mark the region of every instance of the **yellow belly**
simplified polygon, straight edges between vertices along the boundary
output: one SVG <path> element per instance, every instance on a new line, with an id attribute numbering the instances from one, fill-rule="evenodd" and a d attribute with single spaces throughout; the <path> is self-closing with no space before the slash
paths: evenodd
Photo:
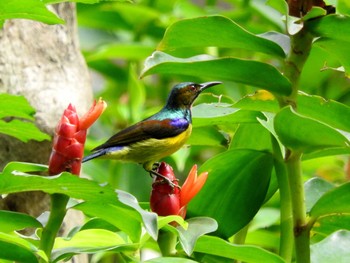
<path id="1" fill-rule="evenodd" d="M 165 157 L 170 155 L 180 149 L 185 143 L 189 137 L 193 127 L 189 125 L 188 129 L 184 132 L 174 137 L 162 139 L 148 139 L 125 147 L 121 150 L 109 153 L 104 157 L 120 160 L 120 161 L 133 162 L 144 164 L 145 169 L 150 170 L 153 163 Z"/>

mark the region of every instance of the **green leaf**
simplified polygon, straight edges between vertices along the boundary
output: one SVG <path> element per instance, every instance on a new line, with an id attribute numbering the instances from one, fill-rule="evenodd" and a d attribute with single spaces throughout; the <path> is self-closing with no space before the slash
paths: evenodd
<path id="1" fill-rule="evenodd" d="M 346 105 L 336 101 L 332 100 L 327 100 L 319 96 L 315 96 L 304 94 L 299 94 L 298 99 L 298 110 L 301 114 L 319 121 L 324 123 L 334 128 L 350 132 L 350 118 L 346 118 L 345 116 L 350 116 L 350 107 Z"/>
<path id="2" fill-rule="evenodd" d="M 6 134 L 16 138 L 24 142 L 28 142 L 30 140 L 35 140 L 40 141 L 47 140 L 51 140 L 51 138 L 48 134 L 41 132 L 35 124 L 31 122 L 26 122 L 14 119 L 13 121 L 7 122 L 0 120 L 0 133 Z"/>
<path id="3" fill-rule="evenodd" d="M 64 21 L 48 10 L 43 2 L 36 0 L 9 0 L 5 1 L 0 1 L 0 19 L 10 19 L 21 18 L 35 20 L 48 24 L 63 24 Z"/>
<path id="4" fill-rule="evenodd" d="M 214 125 L 218 125 L 238 123 L 256 123 L 258 117 L 263 118 L 265 117 L 260 112 L 254 111 L 249 111 L 241 110 L 234 108 L 229 104 L 219 103 L 213 103 L 209 104 L 203 103 L 196 106 L 192 108 L 193 120 L 193 127 L 200 127 Z"/>
<path id="5" fill-rule="evenodd" d="M 87 215 L 91 217 L 98 217 L 102 219 L 116 227 L 124 232 L 129 236 L 132 241 L 136 242 L 139 240 L 141 233 L 141 221 L 138 214 L 133 210 L 129 208 L 101 202 L 97 200 L 93 202 L 84 202 L 77 205 L 72 208 L 82 211 Z"/>
<path id="6" fill-rule="evenodd" d="M 122 237 L 115 233 L 107 230 L 101 229 L 90 229 L 77 232 L 73 237 L 69 238 L 56 238 L 52 255 L 54 262 L 59 262 L 57 261 L 64 258 L 67 256 L 71 256 L 75 254 L 86 253 L 94 253 L 102 251 L 111 250 L 121 249 L 130 250 L 136 250 L 138 246 L 135 244 L 126 242 Z"/>
<path id="7" fill-rule="evenodd" d="M 163 38 L 158 47 L 158 50 L 163 51 L 171 51 L 178 48 L 201 47 L 209 47 L 240 48 L 264 53 L 283 58 L 286 57 L 281 47 L 275 43 L 264 38 L 255 35 L 247 31 L 231 20 L 222 16 L 207 16 L 181 20 L 168 27 Z"/>
<path id="8" fill-rule="evenodd" d="M 218 227 L 217 223 L 214 219 L 206 217 L 197 217 L 193 218 L 187 219 L 188 227 L 186 230 L 180 226 L 181 227 L 177 227 L 177 228 L 179 235 L 179 239 L 182 247 L 187 255 L 191 255 L 194 249 L 194 247 L 199 237 L 200 237 L 208 233 L 214 232 L 217 228 Z"/>
<path id="9" fill-rule="evenodd" d="M 155 51 L 151 57 L 147 58 L 144 69 L 141 75 L 142 77 L 153 74 L 176 74 L 194 77 L 202 77 L 208 79 L 227 80 L 245 84 L 265 89 L 278 94 L 287 95 L 291 94 L 291 83 L 274 67 L 268 64 L 256 61 L 231 58 L 221 58 L 217 59 L 207 55 L 201 55 L 185 59 L 181 58 L 177 58 L 161 52 Z"/>
<path id="10" fill-rule="evenodd" d="M 338 215 L 340 214 L 336 214 L 330 216 L 322 217 L 318 219 L 316 224 L 313 225 L 312 232 L 312 238 L 311 242 L 315 243 L 315 240 L 319 242 L 321 240 L 325 238 L 335 232 L 341 230 L 346 230 L 350 231 L 350 214 L 346 214 Z"/>
<path id="11" fill-rule="evenodd" d="M 0 259 L 5 259 L 18 262 L 23 262 L 34 263 L 38 262 L 36 255 L 38 248 L 33 245 L 29 239 L 25 239 L 17 236 L 18 235 L 13 235 L 2 233 L 0 231 Z M 37 253 L 41 256 L 43 256 L 42 253 Z"/>
<path id="12" fill-rule="evenodd" d="M 199 145 L 214 146 L 227 147 L 228 143 L 228 139 L 219 131 L 216 128 L 208 126 L 206 127 L 193 127 L 191 135 L 187 142 L 190 145 Z"/>
<path id="13" fill-rule="evenodd" d="M 154 258 L 143 262 L 152 263 L 185 263 L 195 263 L 198 261 L 194 261 L 189 259 L 177 257 L 157 257 L 159 258 Z"/>
<path id="14" fill-rule="evenodd" d="M 153 238 L 156 238 L 157 229 L 156 214 L 142 210 L 138 205 L 136 199 L 129 194 L 122 191 L 115 192 L 115 190 L 109 185 L 101 186 L 96 182 L 75 176 L 69 173 L 65 173 L 55 176 L 46 177 L 27 174 L 20 171 L 12 171 L 17 169 L 21 169 L 25 171 L 35 169 L 32 165 L 28 164 L 28 169 L 25 163 L 11 163 L 5 167 L 3 173 L 0 173 L 0 193 L 5 194 L 19 192 L 40 190 L 50 194 L 57 193 L 64 194 L 76 199 L 81 199 L 87 202 L 98 203 L 106 205 L 108 204 L 122 210 L 123 208 L 130 207 L 137 211 L 139 216 L 130 216 L 134 220 L 140 223 L 139 215 L 144 221 L 146 229 Z M 125 226 L 125 231 L 130 230 L 130 225 L 131 223 Z"/>
<path id="15" fill-rule="evenodd" d="M 21 230 L 28 227 L 39 228 L 37 227 L 42 227 L 41 223 L 31 216 L 30 216 L 26 214 L 15 212 L 10 211 L 0 210 L 0 231 L 9 233 L 17 230 Z"/>
<path id="16" fill-rule="evenodd" d="M 199 238 L 196 244 L 194 251 L 207 254 L 214 255 L 226 258 L 233 259 L 249 263 L 259 263 L 263 262 L 276 263 L 284 263 L 283 259 L 277 255 L 273 253 L 256 246 L 248 245 L 236 245 L 228 242 L 222 239 L 215 237 L 207 236 L 203 236 Z"/>
<path id="17" fill-rule="evenodd" d="M 287 147 L 295 151 L 302 152 L 310 152 L 338 146 L 348 147 L 349 143 L 346 137 L 345 137 L 335 129 L 329 126 L 307 117 L 303 116 L 296 112 L 290 107 L 286 107 L 279 112 L 275 117 L 274 122 L 274 128 L 280 141 Z"/>
<path id="18" fill-rule="evenodd" d="M 253 150 L 238 150 L 234 149 L 215 156 L 202 165 L 200 172 L 206 171 L 210 173 L 203 188 L 189 204 L 188 209 L 188 214 L 190 217 L 197 216 L 207 216 L 213 218 L 218 222 L 219 227 L 216 233 L 225 238 L 229 238 L 240 229 L 250 222 L 261 206 L 264 201 L 269 184 L 273 164 L 273 160 L 270 154 Z"/>
<path id="19" fill-rule="evenodd" d="M 323 195 L 324 194 L 335 186 L 321 178 L 315 177 L 308 180 L 304 185 L 306 209 L 308 213 L 315 204 Z"/>
<path id="20" fill-rule="evenodd" d="M 346 41 L 335 39 L 320 38 L 313 43 L 326 51 L 331 55 L 335 57 L 341 64 L 345 70 L 346 76 L 350 78 L 350 64 L 349 59 L 350 61 L 349 49 L 350 41 Z"/>
<path id="21" fill-rule="evenodd" d="M 34 120 L 34 115 L 35 111 L 34 109 L 23 96 L 11 95 L 12 94 L 2 93 L 4 94 L 0 94 L 0 119 L 6 117 L 16 117 L 30 120 Z"/>
<path id="22" fill-rule="evenodd" d="M 324 16 L 318 19 L 315 19 L 307 22 L 305 25 L 308 28 L 306 29 L 315 35 L 315 36 L 324 38 L 342 40 L 350 43 L 350 17 L 342 15 L 334 14 L 330 15 Z"/>
<path id="23" fill-rule="evenodd" d="M 310 211 L 310 216 L 316 218 L 323 216 L 334 214 L 350 213 L 350 205 L 349 207 L 350 199 L 350 183 L 346 183 L 338 187 L 332 189 L 324 194 L 315 204 Z"/>
<path id="24" fill-rule="evenodd" d="M 350 262 L 350 249 L 349 251 L 350 243 L 350 231 L 341 230 L 334 233 L 323 240 L 315 244 L 311 245 L 311 262 L 323 263 L 336 262 L 343 263 Z"/>

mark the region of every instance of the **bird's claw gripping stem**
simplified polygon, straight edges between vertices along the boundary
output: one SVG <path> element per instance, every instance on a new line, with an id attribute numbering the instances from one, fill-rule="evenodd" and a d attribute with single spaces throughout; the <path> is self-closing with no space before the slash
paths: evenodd
<path id="1" fill-rule="evenodd" d="M 154 176 L 162 178 L 165 181 L 163 182 L 169 183 L 167 184 L 173 188 L 178 187 L 176 188 L 181 189 L 181 187 L 179 185 L 175 184 L 174 184 L 172 180 L 168 178 L 154 170 L 151 170 L 150 172 L 151 176 L 154 175 Z M 178 181 L 177 178 L 176 181 Z"/>

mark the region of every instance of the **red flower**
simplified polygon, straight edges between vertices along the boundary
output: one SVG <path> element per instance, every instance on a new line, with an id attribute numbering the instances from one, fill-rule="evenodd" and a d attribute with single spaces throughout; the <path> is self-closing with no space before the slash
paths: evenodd
<path id="1" fill-rule="evenodd" d="M 152 191 L 150 200 L 150 204 L 151 210 L 161 216 L 174 215 L 179 215 L 185 218 L 186 213 L 187 205 L 190 201 L 201 189 L 206 181 L 208 175 L 207 171 L 197 176 L 197 165 L 193 166 L 182 188 L 178 187 L 178 181 L 175 176 L 173 170 L 170 165 L 169 165 L 164 162 L 162 162 L 159 167 L 157 172 L 163 176 L 169 179 L 175 186 L 169 184 L 169 182 L 165 180 L 161 177 L 157 177 L 152 185 Z"/>
<path id="2" fill-rule="evenodd" d="M 97 103 L 95 102 L 87 113 L 79 120 L 75 107 L 70 104 L 64 112 L 61 119 L 56 127 L 55 134 L 53 141 L 53 147 L 49 162 L 49 175 L 55 175 L 64 171 L 68 171 L 76 175 L 80 175 L 81 161 L 83 154 L 84 146 L 86 138 L 87 130 L 98 118 L 102 113 L 106 107 L 106 103 L 100 99 Z"/>

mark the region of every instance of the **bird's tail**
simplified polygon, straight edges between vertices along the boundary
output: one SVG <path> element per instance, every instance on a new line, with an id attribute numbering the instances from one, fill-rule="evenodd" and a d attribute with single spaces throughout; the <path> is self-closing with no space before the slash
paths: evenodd
<path id="1" fill-rule="evenodd" d="M 106 150 L 104 149 L 100 149 L 102 150 L 99 150 L 95 152 L 94 152 L 91 154 L 84 157 L 83 156 L 82 163 L 83 163 L 92 159 L 94 159 L 98 157 L 100 157 L 106 154 Z"/>

